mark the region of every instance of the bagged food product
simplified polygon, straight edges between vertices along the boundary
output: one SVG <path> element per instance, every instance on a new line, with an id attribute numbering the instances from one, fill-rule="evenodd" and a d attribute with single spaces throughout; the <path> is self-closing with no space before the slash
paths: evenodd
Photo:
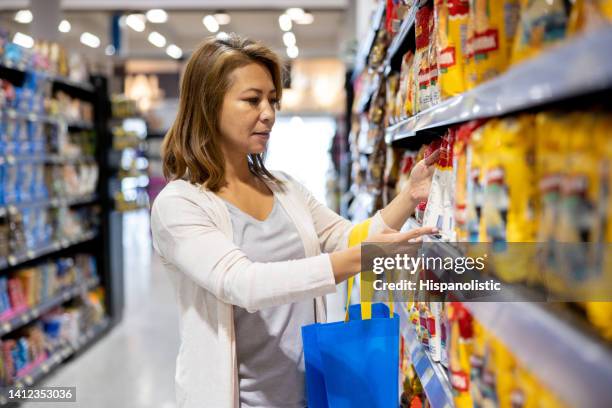
<path id="1" fill-rule="evenodd" d="M 465 242 L 470 240 L 469 232 L 467 227 L 468 215 L 468 204 L 474 207 L 474 203 L 468 203 L 468 193 L 470 184 L 471 162 L 470 138 L 473 132 L 485 123 L 482 119 L 477 121 L 472 121 L 458 127 L 455 140 L 453 147 L 453 168 L 455 183 L 455 207 L 454 211 L 455 227 L 455 234 L 457 242 Z"/>
<path id="2" fill-rule="evenodd" d="M 395 104 L 397 99 L 396 96 L 398 92 L 399 84 L 399 73 L 393 73 L 388 76 L 386 83 L 385 102 L 385 109 L 383 125 L 387 127 L 395 123 L 397 119 L 394 114 L 396 109 L 395 108 Z"/>
<path id="3" fill-rule="evenodd" d="M 454 185 L 455 187 L 454 174 L 452 168 L 453 159 L 452 155 L 455 135 L 455 129 L 451 127 L 442 139 L 440 147 L 440 155 L 436 164 L 432 181 L 426 209 L 423 217 L 423 226 L 429 226 L 438 228 L 441 234 L 447 239 L 451 241 L 455 241 L 454 212 Z"/>
<path id="4" fill-rule="evenodd" d="M 564 39 L 566 35 L 569 13 L 565 0 L 521 0 L 519 21 L 514 41 L 511 60 L 513 65 L 528 58 L 535 56 L 545 48 Z"/>
<path id="5" fill-rule="evenodd" d="M 473 408 L 473 402 L 470 390 L 471 386 L 470 381 L 470 359 L 472 354 L 473 344 L 473 319 L 471 315 L 461 303 L 454 302 L 449 305 L 450 338 L 449 339 L 449 371 L 454 403 L 456 408 Z"/>
<path id="6" fill-rule="evenodd" d="M 429 42 L 427 54 L 428 54 L 429 66 L 429 82 L 430 102 L 430 106 L 434 106 L 440 103 L 441 99 L 441 93 L 439 81 L 438 56 L 438 45 L 436 39 L 436 34 L 438 30 L 438 20 L 436 17 L 434 12 L 432 10 L 432 17 L 430 18 L 429 33 Z"/>
<path id="7" fill-rule="evenodd" d="M 416 50 L 414 60 L 414 72 L 415 104 L 414 109 L 415 113 L 425 110 L 431 106 L 430 77 L 430 67 L 429 48 L 431 29 L 433 22 L 433 7 L 431 1 L 423 0 L 419 0 L 415 20 L 415 34 Z"/>
<path id="8" fill-rule="evenodd" d="M 403 155 L 400 166 L 397 185 L 396 190 L 400 191 L 404 189 L 409 179 L 411 171 L 416 162 L 417 152 L 411 151 L 406 151 Z"/>
<path id="9" fill-rule="evenodd" d="M 403 56 L 402 60 L 399 79 L 399 84 L 398 91 L 396 95 L 394 117 L 396 121 L 398 121 L 413 115 L 413 100 L 411 99 L 413 94 L 412 73 L 413 69 L 414 53 L 409 51 Z"/>
<path id="10" fill-rule="evenodd" d="M 554 293 L 563 292 L 564 282 L 559 272 L 561 268 L 560 257 L 556 244 L 558 236 L 557 231 L 561 208 L 561 190 L 562 180 L 566 172 L 567 149 L 572 123 L 568 120 L 567 115 L 559 112 L 541 112 L 536 115 L 535 121 L 536 139 L 536 173 L 538 193 L 538 203 L 536 207 L 536 217 L 538 221 L 537 240 L 541 253 L 537 260 L 537 267 L 542 279 L 533 281 L 530 283 L 543 285 Z"/>
<path id="11" fill-rule="evenodd" d="M 492 243 L 492 255 L 495 274 L 501 279 L 507 282 L 525 282 L 531 274 L 535 255 L 535 246 L 507 244 L 534 242 L 536 231 L 535 208 L 536 191 L 534 187 L 535 179 L 533 161 L 535 146 L 533 130 L 533 115 L 526 114 L 518 116 L 489 121 L 485 127 L 485 158 L 483 166 L 484 184 L 484 195 L 481 221 L 483 225 L 482 230 L 485 235 L 480 240 Z"/>
<path id="12" fill-rule="evenodd" d="M 388 145 L 387 150 L 386 164 L 384 176 L 384 196 L 385 206 L 399 193 L 398 182 L 401 161 L 404 154 L 404 149 L 394 148 Z"/>
<path id="13" fill-rule="evenodd" d="M 466 91 L 464 69 L 464 54 L 466 47 L 468 15 L 469 13 L 469 2 L 466 0 L 435 0 L 434 7 L 435 15 L 434 19 L 437 23 L 435 34 L 435 42 L 437 45 L 437 53 L 438 79 L 440 90 L 440 95 L 442 100 Z"/>
<path id="14" fill-rule="evenodd" d="M 484 400 L 483 393 L 484 385 L 483 381 L 485 349 L 488 343 L 486 331 L 478 321 L 474 319 L 473 324 L 473 346 L 470 358 L 470 395 L 475 407 L 482 407 Z"/>
<path id="15" fill-rule="evenodd" d="M 498 1 L 488 0 L 469 0 L 469 7 L 468 35 L 466 47 L 467 51 L 466 55 L 468 59 L 467 66 L 467 86 L 471 87 L 496 77 L 507 69 L 510 59 L 510 53 L 515 33 L 519 14 L 519 5 L 518 0 L 502 0 Z"/>
<path id="16" fill-rule="evenodd" d="M 494 364 L 496 372 L 496 393 L 498 397 L 498 403 L 500 408 L 513 408 L 512 401 L 512 392 L 515 387 L 515 377 L 514 373 L 517 368 L 516 360 L 510 352 L 500 340 L 494 339 L 492 344 L 495 350 L 494 353 Z"/>

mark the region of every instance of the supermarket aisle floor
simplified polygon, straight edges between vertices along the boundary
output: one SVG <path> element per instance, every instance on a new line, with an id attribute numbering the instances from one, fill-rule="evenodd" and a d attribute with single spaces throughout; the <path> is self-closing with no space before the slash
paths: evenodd
<path id="1" fill-rule="evenodd" d="M 50 386 L 77 386 L 77 404 L 62 404 L 63 406 L 92 408 L 113 407 L 148 408 L 152 407 L 175 408 L 174 387 L 174 367 L 179 341 L 175 302 L 168 278 L 163 272 L 158 258 L 151 255 L 148 227 L 148 211 L 129 214 L 124 220 L 124 233 L 126 307 L 123 321 L 106 336 L 80 356 L 49 376 L 43 385 Z M 62 405 L 51 403 L 29 403 L 23 407 L 50 407 Z"/>

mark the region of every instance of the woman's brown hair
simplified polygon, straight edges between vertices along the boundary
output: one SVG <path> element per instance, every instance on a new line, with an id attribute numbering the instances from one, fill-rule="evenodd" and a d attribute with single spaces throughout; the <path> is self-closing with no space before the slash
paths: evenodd
<path id="1" fill-rule="evenodd" d="M 194 51 L 188 62 L 182 79 L 178 113 L 162 144 L 162 156 L 164 177 L 171 180 L 186 178 L 189 182 L 204 185 L 207 189 L 217 192 L 225 183 L 225 171 L 224 158 L 220 145 L 219 116 L 224 97 L 231 85 L 230 74 L 236 69 L 254 62 L 264 65 L 270 71 L 279 101 L 282 93 L 282 75 L 281 66 L 278 56 L 265 45 L 233 34 L 219 38 L 213 37 L 206 40 Z M 264 166 L 263 154 L 248 154 L 249 169 L 258 177 L 281 183 Z"/>

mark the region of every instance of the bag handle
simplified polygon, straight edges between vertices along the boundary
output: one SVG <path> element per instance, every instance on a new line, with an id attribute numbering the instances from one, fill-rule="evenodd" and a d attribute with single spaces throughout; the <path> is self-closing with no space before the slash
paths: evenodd
<path id="1" fill-rule="evenodd" d="M 363 222 L 355 225 L 351 230 L 349 234 L 349 239 L 348 246 L 352 247 L 360 244 L 367 239 L 371 222 L 371 217 Z M 348 279 L 347 297 L 346 306 L 345 321 L 348 321 L 349 317 L 349 308 L 354 282 L 354 275 Z M 363 320 L 371 319 L 372 303 L 361 300 L 361 314 Z M 390 313 L 390 317 L 393 317 L 394 312 L 392 295 L 390 292 L 390 300 L 389 305 Z M 361 274 L 359 274 L 358 278 L 361 288 Z"/>

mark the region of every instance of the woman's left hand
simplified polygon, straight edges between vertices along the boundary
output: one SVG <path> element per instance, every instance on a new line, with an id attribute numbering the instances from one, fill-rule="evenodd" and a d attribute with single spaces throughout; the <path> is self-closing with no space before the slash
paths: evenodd
<path id="1" fill-rule="evenodd" d="M 408 182 L 402 191 L 402 194 L 407 194 L 410 199 L 417 204 L 428 199 L 432 178 L 435 168 L 434 164 L 438 161 L 440 153 L 439 149 L 432 154 L 418 162 L 412 169 Z"/>

